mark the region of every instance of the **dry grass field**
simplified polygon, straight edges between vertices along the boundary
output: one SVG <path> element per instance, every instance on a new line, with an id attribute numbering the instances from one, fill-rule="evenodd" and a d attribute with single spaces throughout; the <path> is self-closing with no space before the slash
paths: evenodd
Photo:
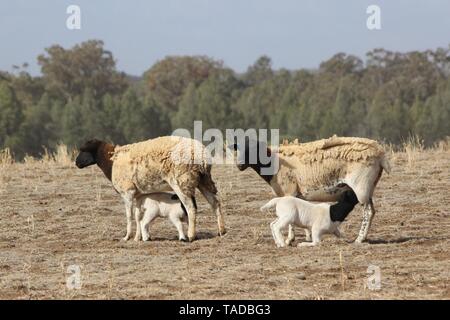
<path id="1" fill-rule="evenodd" d="M 352 243 L 360 227 L 362 209 L 357 207 L 342 226 L 343 238 L 326 237 L 319 247 L 276 249 L 268 226 L 275 214 L 260 213 L 259 207 L 272 197 L 270 188 L 252 171 L 240 172 L 232 166 L 217 166 L 212 171 L 221 195 L 228 233 L 223 237 L 216 236 L 216 220 L 204 199 L 199 194 L 198 240 L 192 243 L 178 242 L 175 228 L 166 220 L 159 220 L 151 227 L 151 242 L 122 241 L 125 231 L 124 206 L 108 181 L 96 166 L 79 170 L 64 156 L 54 158 L 48 155 L 41 162 L 27 157 L 23 163 L 13 164 L 0 160 L 0 299 L 375 299 L 450 299 L 450 152 L 448 148 L 425 150 L 407 146 L 403 152 L 391 153 L 392 173 L 383 175 L 374 197 L 377 213 L 370 231 L 368 243 L 357 245 Z M 82 286 L 80 290 L 69 290 L 66 286 L 68 265 L 80 265 Z M 369 265 L 379 266 L 381 274 L 381 290 L 370 290 L 367 285 Z M 297 242 L 303 239 L 303 231 L 296 229 Z"/>

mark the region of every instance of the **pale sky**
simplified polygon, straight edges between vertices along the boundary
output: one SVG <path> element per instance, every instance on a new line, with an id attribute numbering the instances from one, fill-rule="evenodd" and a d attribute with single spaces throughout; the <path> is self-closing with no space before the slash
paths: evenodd
<path id="1" fill-rule="evenodd" d="M 36 62 L 37 55 L 43 53 L 45 48 L 53 44 L 59 44 L 67 48 L 88 39 L 102 39 L 105 43 L 105 48 L 113 52 L 119 70 L 135 75 L 140 75 L 154 63 L 168 55 L 207 55 L 220 60 L 238 72 L 242 72 L 260 56 L 265 54 L 271 57 L 275 68 L 316 68 L 320 62 L 339 52 L 355 54 L 363 58 L 366 52 L 377 47 L 400 51 L 420 50 L 447 47 L 450 43 L 450 0 L 349 0 L 345 1 L 329 0 L 131 0 L 124 1 L 116 0 L 0 0 L 0 70 L 11 71 L 13 64 L 20 65 L 24 62 L 30 63 L 29 71 L 33 74 L 38 74 L 40 69 Z M 381 30 L 369 31 L 366 26 L 366 9 L 371 3 L 381 7 Z M 67 30 L 66 25 L 66 9 L 71 3 L 81 7 L 81 30 Z"/>

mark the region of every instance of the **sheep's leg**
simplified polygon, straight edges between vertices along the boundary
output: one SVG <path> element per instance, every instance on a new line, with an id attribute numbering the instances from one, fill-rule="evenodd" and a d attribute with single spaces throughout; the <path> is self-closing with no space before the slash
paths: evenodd
<path id="1" fill-rule="evenodd" d="M 364 204 L 363 219 L 360 231 L 355 243 L 361 243 L 366 240 L 369 229 L 372 221 L 375 214 L 375 210 L 373 204 L 372 199 L 369 199 L 368 203 Z"/>
<path id="2" fill-rule="evenodd" d="M 141 226 L 142 239 L 143 241 L 147 241 L 150 239 L 149 230 L 149 226 L 153 220 L 154 220 L 158 217 L 157 210 L 153 210 L 151 211 L 147 210 L 144 215 L 143 219 L 141 221 L 140 228 Z"/>
<path id="3" fill-rule="evenodd" d="M 225 234 L 226 232 L 223 215 L 222 213 L 220 201 L 218 199 L 216 192 L 213 192 L 207 189 L 204 185 L 200 184 L 198 188 L 213 209 L 216 214 L 217 218 L 218 230 L 219 237 Z"/>
<path id="4" fill-rule="evenodd" d="M 122 239 L 125 241 L 129 240 L 131 236 L 132 220 L 133 204 L 135 191 L 130 191 L 122 195 L 122 197 L 124 201 L 127 221 L 127 231 L 126 236 Z"/>
<path id="5" fill-rule="evenodd" d="M 194 204 L 193 197 L 185 197 L 184 201 L 183 199 L 182 201 L 186 208 L 188 212 L 188 238 L 190 242 L 194 241 L 194 240 L 196 236 L 196 214 L 197 210 L 195 205 Z"/>
<path id="6" fill-rule="evenodd" d="M 194 203 L 194 195 L 191 196 L 187 193 L 182 191 L 180 187 L 176 183 L 168 182 L 171 187 L 185 207 L 187 211 L 188 217 L 188 238 L 191 243 L 195 239 L 196 231 L 196 215 L 197 209 Z"/>
<path id="7" fill-rule="evenodd" d="M 178 237 L 180 241 L 187 241 L 186 237 L 184 233 L 182 224 L 181 219 L 177 216 L 173 215 L 169 215 L 169 218 L 172 223 L 176 228 L 178 232 Z"/>
<path id="8" fill-rule="evenodd" d="M 140 241 L 141 239 L 141 213 L 140 209 L 136 207 L 134 210 L 135 214 L 136 231 L 134 239 L 134 241 Z"/>

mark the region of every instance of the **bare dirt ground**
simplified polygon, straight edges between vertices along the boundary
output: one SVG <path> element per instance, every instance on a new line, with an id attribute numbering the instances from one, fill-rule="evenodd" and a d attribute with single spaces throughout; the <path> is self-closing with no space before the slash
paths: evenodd
<path id="1" fill-rule="evenodd" d="M 383 176 L 373 197 L 377 211 L 369 236 L 369 242 L 361 245 L 352 244 L 360 227 L 362 208 L 355 209 L 342 226 L 344 238 L 327 237 L 319 247 L 276 249 L 268 226 L 275 214 L 262 214 L 258 208 L 272 197 L 270 188 L 252 171 L 241 172 L 230 166 L 214 167 L 213 175 L 221 194 L 228 232 L 224 237 L 216 237 L 216 219 L 203 198 L 199 195 L 198 240 L 192 243 L 178 242 L 175 228 L 167 220 L 159 219 L 151 228 L 152 242 L 122 242 L 125 231 L 124 208 L 120 198 L 97 167 L 80 170 L 71 165 L 35 162 L 9 165 L 0 168 L 0 299 L 280 299 L 450 299 L 450 153 L 446 151 L 419 152 L 409 161 L 406 153 L 392 154 L 392 174 Z M 81 290 L 69 290 L 66 285 L 68 265 L 80 265 L 82 284 Z M 368 287 L 368 266 L 380 267 L 381 289 L 371 291 Z M 304 240 L 303 230 L 296 229 L 297 242 Z"/>

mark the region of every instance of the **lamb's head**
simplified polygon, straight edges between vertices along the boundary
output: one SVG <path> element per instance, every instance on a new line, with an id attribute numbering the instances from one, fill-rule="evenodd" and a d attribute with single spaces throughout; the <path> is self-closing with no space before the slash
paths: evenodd
<path id="1" fill-rule="evenodd" d="M 77 157 L 75 163 L 78 168 L 84 168 L 93 165 L 97 163 L 97 156 L 98 150 L 103 143 L 104 142 L 96 139 L 93 139 L 86 142 L 79 148 L 80 152 Z"/>
<path id="2" fill-rule="evenodd" d="M 353 208 L 359 201 L 354 191 L 350 189 L 342 193 L 342 194 L 340 197 L 339 202 L 343 202 L 347 204 Z"/>

